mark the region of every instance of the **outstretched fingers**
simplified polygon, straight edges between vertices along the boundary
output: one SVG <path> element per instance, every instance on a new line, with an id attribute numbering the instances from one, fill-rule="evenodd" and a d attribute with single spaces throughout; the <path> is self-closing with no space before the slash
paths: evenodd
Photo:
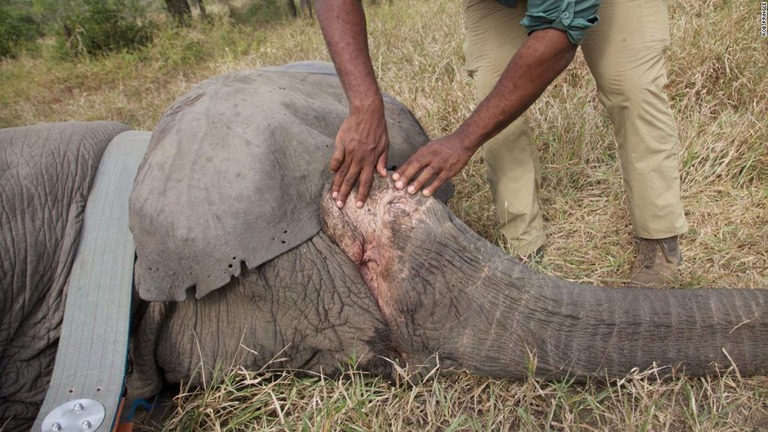
<path id="1" fill-rule="evenodd" d="M 330 161 L 330 170 L 335 173 L 332 185 L 332 197 L 339 208 L 344 206 L 349 195 L 357 184 L 358 188 L 355 205 L 359 208 L 363 206 L 368 197 L 373 181 L 373 175 L 377 170 L 381 176 L 386 176 L 386 161 L 389 144 L 385 117 L 381 115 L 360 115 L 348 117 L 342 124 L 336 136 L 334 152 Z"/>
<path id="2" fill-rule="evenodd" d="M 373 182 L 374 169 L 371 165 L 365 165 L 362 170 L 358 180 L 358 187 L 356 195 L 356 200 L 355 204 L 357 208 L 362 208 L 364 204 L 367 201 Z"/>
<path id="3" fill-rule="evenodd" d="M 393 174 L 393 180 L 395 180 L 395 189 L 404 189 L 404 187 L 409 194 L 414 194 L 421 189 L 421 187 L 426 181 L 432 177 L 433 169 L 426 165 L 424 159 L 412 157 L 404 165 Z"/>
<path id="4" fill-rule="evenodd" d="M 339 208 L 343 207 L 351 191 L 359 179 L 361 170 L 358 168 L 351 168 L 347 166 L 343 166 L 337 170 L 334 176 L 332 186 L 332 196 Z"/>
<path id="5" fill-rule="evenodd" d="M 387 163 L 387 154 L 385 153 L 379 157 L 376 167 L 376 169 L 378 173 L 382 178 L 386 178 L 388 176 Z"/>
<path id="6" fill-rule="evenodd" d="M 355 155 L 361 156 L 360 152 L 355 153 L 344 149 L 345 145 L 337 145 L 330 162 L 330 170 L 335 173 L 332 184 L 332 197 L 339 208 L 343 207 L 356 184 L 357 186 L 355 207 L 362 208 L 368 197 L 372 186 L 374 173 L 378 172 L 383 178 L 387 176 L 386 165 L 387 151 L 380 155 L 375 166 L 368 155 L 356 158 Z"/>
<path id="7" fill-rule="evenodd" d="M 354 182 L 354 177 L 348 176 L 350 170 L 349 163 L 345 164 L 345 155 L 346 157 L 345 147 L 337 138 L 333 155 L 330 160 L 329 167 L 330 170 L 335 173 L 332 184 L 332 197 L 341 209 L 346 201 L 348 190 L 346 194 L 343 194 L 342 189 L 343 184 L 351 180 Z"/>
<path id="8" fill-rule="evenodd" d="M 462 146 L 452 137 L 445 137 L 429 143 L 420 149 L 399 169 L 393 175 L 396 189 L 405 189 L 410 194 L 414 194 L 421 190 L 423 195 L 430 196 L 441 186 L 460 171 L 469 161 L 474 151 L 466 149 Z"/>

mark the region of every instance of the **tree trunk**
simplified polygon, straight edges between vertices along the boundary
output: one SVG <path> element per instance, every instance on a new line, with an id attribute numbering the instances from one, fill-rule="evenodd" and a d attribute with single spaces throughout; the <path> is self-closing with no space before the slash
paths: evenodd
<path id="1" fill-rule="evenodd" d="M 287 5 L 291 16 L 296 17 L 298 16 L 298 12 L 296 6 L 294 2 L 294 0 L 287 0 Z"/>
<path id="2" fill-rule="evenodd" d="M 300 0 L 300 6 L 302 11 L 302 15 L 306 17 L 312 18 L 313 17 L 312 0 Z"/>
<path id="3" fill-rule="evenodd" d="M 658 375 L 666 376 L 679 366 L 689 375 L 712 374 L 735 365 L 743 375 L 767 374 L 768 366 L 768 289 L 675 289 L 605 288 L 573 283 L 532 271 L 474 233 L 437 200 L 404 194 L 378 178 L 363 210 L 347 205 L 340 211 L 328 196 L 323 199 L 323 229 L 358 266 L 392 332 L 395 349 L 411 364 L 434 364 L 428 357 L 437 352 L 440 365 L 461 368 L 483 375 L 525 377 L 535 364 L 535 375 L 550 378 L 598 376 L 622 377 L 634 369 L 662 368 Z"/>
<path id="4" fill-rule="evenodd" d="M 166 6 L 169 13 L 179 24 L 184 25 L 188 25 L 191 14 L 191 9 L 189 4 L 187 0 L 165 0 Z"/>
<path id="5" fill-rule="evenodd" d="M 207 12 L 204 5 L 203 0 L 194 0 L 199 13 L 202 19 L 206 19 L 207 17 Z"/>
<path id="6" fill-rule="evenodd" d="M 291 16 L 295 17 L 299 17 L 299 10 L 300 10 L 302 16 L 312 18 L 313 16 L 313 11 L 312 0 L 299 0 L 299 9 L 297 9 L 295 2 L 295 0 L 287 0 L 287 5 Z"/>

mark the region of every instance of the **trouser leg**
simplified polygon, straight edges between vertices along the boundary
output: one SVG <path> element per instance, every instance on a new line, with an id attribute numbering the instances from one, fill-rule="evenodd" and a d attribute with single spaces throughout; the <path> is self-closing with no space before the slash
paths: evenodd
<path id="1" fill-rule="evenodd" d="M 669 26 L 666 0 L 603 0 L 599 10 L 600 22 L 588 32 L 582 46 L 582 50 L 597 84 L 599 101 L 604 105 L 613 124 L 618 147 L 634 230 L 640 238 L 660 239 L 683 234 L 688 230 L 680 194 L 679 149 L 677 130 L 668 100 L 663 90 L 666 79 L 664 52 L 669 44 Z"/>
<path id="2" fill-rule="evenodd" d="M 509 243 L 513 254 L 526 255 L 532 253 L 544 243 L 545 238 L 538 194 L 540 181 L 539 160 L 526 119 L 522 116 L 483 146 L 488 179 L 495 203 L 501 232 Z M 465 40 L 464 49 L 467 70 L 475 81 L 478 100 L 482 100 L 493 88 L 512 56 L 527 38 L 525 28 L 519 23 L 525 13 L 525 2 L 521 0 L 515 9 L 498 4 L 495 0 L 464 0 Z"/>

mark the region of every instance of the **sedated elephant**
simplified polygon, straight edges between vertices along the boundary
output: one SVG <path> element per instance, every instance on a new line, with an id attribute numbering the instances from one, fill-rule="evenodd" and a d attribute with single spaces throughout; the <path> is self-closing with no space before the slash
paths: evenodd
<path id="1" fill-rule="evenodd" d="M 688 374 L 706 374 L 735 363 L 743 375 L 768 373 L 768 290 L 724 289 L 674 290 L 603 288 L 571 283 L 532 271 L 473 233 L 437 199 L 406 196 L 379 178 L 365 207 L 337 209 L 323 193 L 330 175 L 326 167 L 336 132 L 346 113 L 344 94 L 329 64 L 307 63 L 230 74 L 208 80 L 177 100 L 158 123 L 134 184 L 130 218 L 138 256 L 134 271 L 140 300 L 134 314 L 128 391 L 134 396 L 151 396 L 167 382 L 199 382 L 219 365 L 257 369 L 266 365 L 330 373 L 350 365 L 386 375 L 394 359 L 415 368 L 438 364 L 493 376 L 527 376 L 530 355 L 536 356 L 537 375 L 545 377 L 622 376 L 634 368 L 657 366 L 684 367 Z M 60 325 L 68 272 L 82 221 L 82 209 L 101 153 L 112 137 L 128 127 L 108 122 L 46 125 L 0 131 L 0 191 L 3 201 L 0 242 L 3 263 L 0 331 L 0 421 L 14 430 L 28 428 L 35 416 L 49 379 Z M 386 101 L 391 147 L 388 166 L 396 166 L 428 138 L 407 109 L 388 97 Z"/>
<path id="2" fill-rule="evenodd" d="M 51 376 L 64 313 L 64 303 L 68 288 L 68 282 L 82 228 L 85 205 L 101 158 L 107 146 L 116 135 L 129 129 L 126 125 L 113 122 L 73 122 L 0 129 L 0 259 L 2 264 L 0 276 L 0 429 L 29 430 L 43 400 Z"/>

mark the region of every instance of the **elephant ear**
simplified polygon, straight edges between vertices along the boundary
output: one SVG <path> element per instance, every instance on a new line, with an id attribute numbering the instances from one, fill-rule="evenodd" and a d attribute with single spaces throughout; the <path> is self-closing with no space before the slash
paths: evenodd
<path id="1" fill-rule="evenodd" d="M 142 298 L 155 301 L 184 300 L 190 288 L 199 299 L 240 275 L 244 268 L 252 269 L 305 242 L 320 230 L 319 205 L 323 184 L 331 178 L 328 166 L 338 129 L 348 113 L 347 101 L 332 65 L 318 62 L 307 62 L 279 67 L 245 71 L 212 78 L 200 84 L 179 99 L 166 111 L 153 133 L 147 154 L 139 170 L 130 202 L 130 223 L 137 250 L 135 277 Z M 384 97 L 390 141 L 388 167 L 399 166 L 428 139 L 418 122 L 404 106 L 390 97 Z"/>

